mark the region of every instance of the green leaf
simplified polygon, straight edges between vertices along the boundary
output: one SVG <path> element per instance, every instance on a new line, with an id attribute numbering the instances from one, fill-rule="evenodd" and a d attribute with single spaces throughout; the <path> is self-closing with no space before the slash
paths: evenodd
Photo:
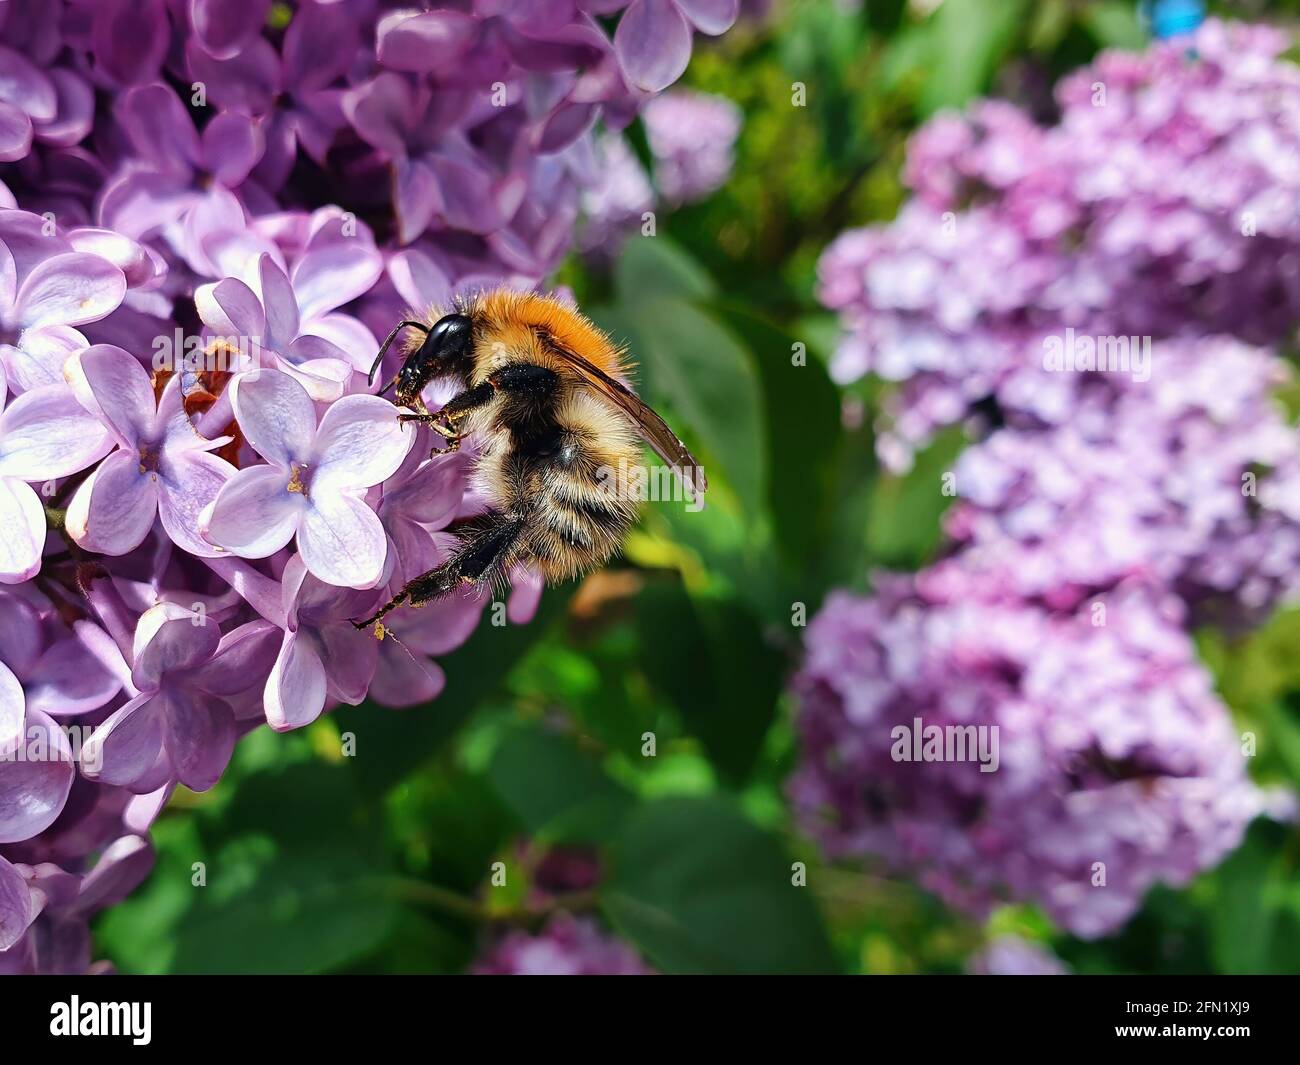
<path id="1" fill-rule="evenodd" d="M 650 237 L 634 237 L 627 242 L 615 266 L 615 286 L 620 304 L 633 305 L 644 299 L 659 296 L 670 296 L 704 300 L 714 294 L 715 286 L 708 273 L 674 242 L 664 236 Z"/>
<path id="2" fill-rule="evenodd" d="M 1249 974 L 1273 971 L 1270 949 L 1277 912 L 1266 897 L 1270 881 L 1275 878 L 1281 826 L 1261 818 L 1252 825 L 1243 844 L 1214 874 L 1218 890 L 1210 917 L 1211 944 L 1217 971 L 1229 974 Z"/>
<path id="3" fill-rule="evenodd" d="M 926 449 L 917 454 L 913 468 L 901 477 L 881 477 L 876 484 L 869 510 L 868 543 L 875 563 L 897 568 L 917 568 L 928 559 L 942 537 L 940 521 L 952 498 L 943 494 L 943 475 L 952 471 L 957 456 L 966 443 L 962 430 L 954 428 L 941 432 Z"/>
<path id="4" fill-rule="evenodd" d="M 181 816 L 173 829 L 165 817 L 157 829 L 159 860 L 155 872 L 142 890 L 114 909 L 104 923 L 103 940 L 126 971 L 251 974 L 327 972 L 364 957 L 387 939 L 400 908 L 386 886 L 388 860 L 374 810 L 363 805 L 345 768 L 313 761 L 247 777 L 223 811 L 201 810 Z M 131 942 L 131 933 L 143 933 L 146 943 Z"/>
<path id="5" fill-rule="evenodd" d="M 730 802 L 717 798 L 682 798 L 647 803 L 632 814 L 611 854 L 611 871 L 602 895 L 605 914 L 621 935 L 631 940 L 656 967 L 668 973 L 833 973 L 838 967 L 809 888 L 792 885 L 791 862 L 775 839 L 742 816 Z"/>
<path id="6" fill-rule="evenodd" d="M 1147 35 L 1143 29 L 1137 13 L 1137 4 L 1121 0 L 1108 0 L 1108 2 L 1096 2 L 1086 5 L 1081 12 L 1081 21 L 1101 47 L 1140 50 L 1147 44 Z"/>
<path id="7" fill-rule="evenodd" d="M 961 108 L 986 88 L 998 63 L 1007 52 L 1023 19 L 1024 0 L 946 0 L 932 17 L 932 66 L 920 99 L 923 112 L 929 114 L 944 108 Z"/>
<path id="8" fill-rule="evenodd" d="M 839 394 L 822 363 L 808 352 L 806 344 L 739 306 L 719 306 L 715 313 L 745 342 L 759 374 L 767 430 L 768 501 L 779 546 L 787 562 L 805 567 L 816 564 L 827 539 L 836 502 L 833 463 L 842 438 Z"/>
<path id="9" fill-rule="evenodd" d="M 666 404 L 674 420 L 673 426 L 680 434 L 699 442 L 707 473 L 715 462 L 749 514 L 761 511 L 767 475 L 761 393 L 756 369 L 743 346 L 709 314 L 679 296 L 652 295 L 640 301 L 634 311 L 642 346 L 640 353 L 652 405 Z"/>
<path id="10" fill-rule="evenodd" d="M 606 774 L 592 757 L 581 752 L 570 738 L 538 727 L 520 727 L 509 733 L 495 753 L 488 771 L 489 780 L 527 833 L 553 841 L 578 842 L 598 841 L 609 834 L 631 806 L 632 796 Z"/>
<path id="11" fill-rule="evenodd" d="M 644 667 L 652 685 L 679 711 L 687 731 L 701 739 L 720 774 L 731 783 L 743 782 L 750 773 L 775 715 L 785 668 L 784 659 L 764 641 L 761 626 L 752 614 L 736 601 L 693 601 L 678 584 L 649 584 L 637 598 L 637 623 L 642 645 L 655 651 L 646 657 Z"/>
<path id="12" fill-rule="evenodd" d="M 571 584 L 546 590 L 534 620 L 525 625 L 492 626 L 486 616 L 465 645 L 437 661 L 447 676 L 447 685 L 436 700 L 424 706 L 395 710 L 368 702 L 338 710 L 334 716 L 340 731 L 353 733 L 356 738 L 356 756 L 348 760 L 366 798 L 381 795 L 434 754 L 453 735 L 481 702 L 499 690 L 513 665 L 563 616 L 574 590 Z"/>

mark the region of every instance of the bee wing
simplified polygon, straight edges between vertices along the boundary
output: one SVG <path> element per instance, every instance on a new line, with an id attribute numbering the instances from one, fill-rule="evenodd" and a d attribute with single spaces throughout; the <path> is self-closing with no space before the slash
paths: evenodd
<path id="1" fill-rule="evenodd" d="M 681 479 L 688 494 L 694 499 L 702 498 L 707 488 L 707 482 L 702 466 L 685 445 L 654 410 L 624 385 L 576 353 L 558 345 L 551 345 L 550 350 L 567 361 L 598 391 L 618 406 L 636 426 L 643 437 L 657 455 L 671 466 Z"/>

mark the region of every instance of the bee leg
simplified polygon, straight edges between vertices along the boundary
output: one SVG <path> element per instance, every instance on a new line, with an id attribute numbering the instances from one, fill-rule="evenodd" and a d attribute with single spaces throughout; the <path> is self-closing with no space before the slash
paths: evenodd
<path id="1" fill-rule="evenodd" d="M 524 518 L 499 512 L 490 512 L 472 520 L 473 530 L 453 554 L 441 565 L 409 581 L 400 592 L 370 618 L 351 621 L 355 628 L 364 630 L 375 624 L 377 636 L 381 634 L 383 628 L 378 624 L 387 613 L 403 605 L 419 607 L 444 597 L 462 585 L 480 583 L 506 570 L 505 561 L 510 554 L 525 526 Z"/>

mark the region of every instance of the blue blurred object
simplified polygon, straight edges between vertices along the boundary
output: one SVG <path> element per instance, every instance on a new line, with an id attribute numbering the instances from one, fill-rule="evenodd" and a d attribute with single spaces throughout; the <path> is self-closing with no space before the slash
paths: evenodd
<path id="1" fill-rule="evenodd" d="M 1205 0 L 1142 0 L 1140 7 L 1143 20 L 1155 38 L 1169 39 L 1193 32 L 1205 19 Z"/>

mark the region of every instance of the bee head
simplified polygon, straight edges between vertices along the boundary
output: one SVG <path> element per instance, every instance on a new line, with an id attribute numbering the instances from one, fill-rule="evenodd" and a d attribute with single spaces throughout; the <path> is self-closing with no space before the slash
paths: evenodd
<path id="1" fill-rule="evenodd" d="M 433 378 L 463 370 L 470 351 L 472 327 L 470 318 L 460 313 L 443 316 L 430 330 L 421 346 L 409 356 L 397 374 L 395 398 L 399 405 L 408 406 L 415 402 L 424 388 Z"/>

